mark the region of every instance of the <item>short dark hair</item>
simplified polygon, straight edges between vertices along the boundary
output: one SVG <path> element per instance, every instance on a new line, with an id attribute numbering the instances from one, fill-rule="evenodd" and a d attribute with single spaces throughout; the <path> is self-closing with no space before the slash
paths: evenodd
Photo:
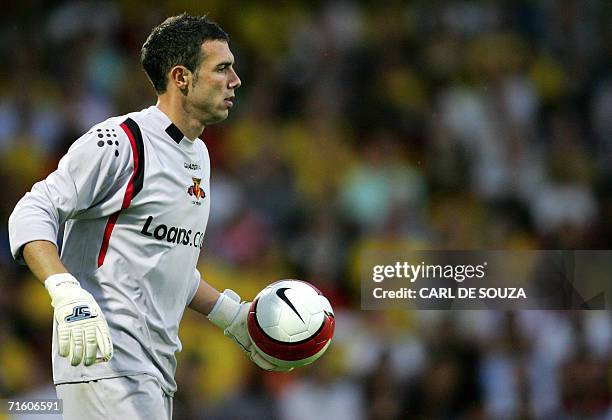
<path id="1" fill-rule="evenodd" d="M 202 43 L 207 40 L 216 40 L 229 41 L 229 36 L 221 27 L 206 16 L 192 16 L 184 13 L 180 15 L 170 17 L 154 28 L 141 48 L 141 63 L 146 73 L 158 94 L 164 93 L 167 88 L 167 75 L 171 68 L 177 65 L 183 65 L 194 73 L 200 64 L 201 56 L 200 52 Z"/>

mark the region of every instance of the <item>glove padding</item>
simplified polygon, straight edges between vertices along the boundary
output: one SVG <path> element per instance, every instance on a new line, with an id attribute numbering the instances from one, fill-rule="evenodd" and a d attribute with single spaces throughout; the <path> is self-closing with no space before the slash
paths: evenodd
<path id="1" fill-rule="evenodd" d="M 261 368 L 268 371 L 289 371 L 294 368 L 287 368 L 276 365 L 264 359 L 252 342 L 248 334 L 247 325 L 247 318 L 251 302 L 244 302 L 240 303 L 240 298 L 238 294 L 230 289 L 226 289 L 221 295 L 208 316 L 208 319 L 215 325 L 223 330 L 225 335 L 231 338 L 238 344 L 242 351 L 249 355 L 250 359 Z"/>
<path id="2" fill-rule="evenodd" d="M 77 366 L 83 361 L 85 366 L 89 366 L 98 361 L 107 361 L 111 359 L 113 354 L 113 347 L 107 323 L 100 308 L 91 294 L 82 288 L 77 280 L 71 275 L 67 273 L 51 275 L 45 282 L 45 286 L 51 296 L 54 309 L 54 317 L 57 323 L 57 329 L 59 356 L 68 357 L 72 366 Z"/>

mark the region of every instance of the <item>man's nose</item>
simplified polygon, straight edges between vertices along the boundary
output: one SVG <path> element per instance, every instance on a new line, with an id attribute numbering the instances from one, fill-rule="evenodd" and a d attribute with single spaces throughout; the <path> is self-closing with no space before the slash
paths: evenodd
<path id="1" fill-rule="evenodd" d="M 240 87 L 241 85 L 241 81 L 236 72 L 232 67 L 232 77 L 230 80 L 229 87 L 233 89 L 236 89 Z"/>

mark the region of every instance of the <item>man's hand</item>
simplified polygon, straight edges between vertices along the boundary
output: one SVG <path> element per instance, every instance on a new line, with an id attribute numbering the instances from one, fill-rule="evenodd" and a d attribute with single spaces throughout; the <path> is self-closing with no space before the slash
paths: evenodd
<path id="1" fill-rule="evenodd" d="M 77 280 L 72 275 L 65 273 L 52 275 L 46 279 L 45 286 L 51 296 L 54 309 L 54 317 L 57 322 L 59 353 L 61 357 L 68 357 L 72 366 L 78 366 L 83 360 L 86 367 L 92 365 L 96 360 L 98 348 L 103 362 L 112 359 L 113 348 L 107 323 L 100 308 L 91 294 L 82 288 Z"/>
<path id="2" fill-rule="evenodd" d="M 240 303 L 240 298 L 238 294 L 232 290 L 226 289 L 221 295 L 207 318 L 215 325 L 223 330 L 225 335 L 233 339 L 244 352 L 248 354 L 251 360 L 264 370 L 273 371 L 288 371 L 294 369 L 281 367 L 271 363 L 263 358 L 252 343 L 247 330 L 247 318 L 250 306 L 250 302 L 244 302 Z"/>

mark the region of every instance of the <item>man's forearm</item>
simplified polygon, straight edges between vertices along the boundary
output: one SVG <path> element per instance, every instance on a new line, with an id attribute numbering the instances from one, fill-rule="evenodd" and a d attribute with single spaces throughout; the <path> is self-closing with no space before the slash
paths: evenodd
<path id="1" fill-rule="evenodd" d="M 189 305 L 190 308 L 205 315 L 208 315 L 212 309 L 219 298 L 220 294 L 216 289 L 207 283 L 200 279 L 200 283 L 197 291 L 194 297 Z"/>
<path id="2" fill-rule="evenodd" d="M 42 240 L 37 241 L 33 241 L 26 244 L 23 249 L 23 256 L 25 261 L 32 272 L 40 281 L 44 283 L 45 279 L 54 274 L 63 273 L 67 273 L 68 271 L 61 261 L 59 256 L 57 247 L 53 243 Z"/>

